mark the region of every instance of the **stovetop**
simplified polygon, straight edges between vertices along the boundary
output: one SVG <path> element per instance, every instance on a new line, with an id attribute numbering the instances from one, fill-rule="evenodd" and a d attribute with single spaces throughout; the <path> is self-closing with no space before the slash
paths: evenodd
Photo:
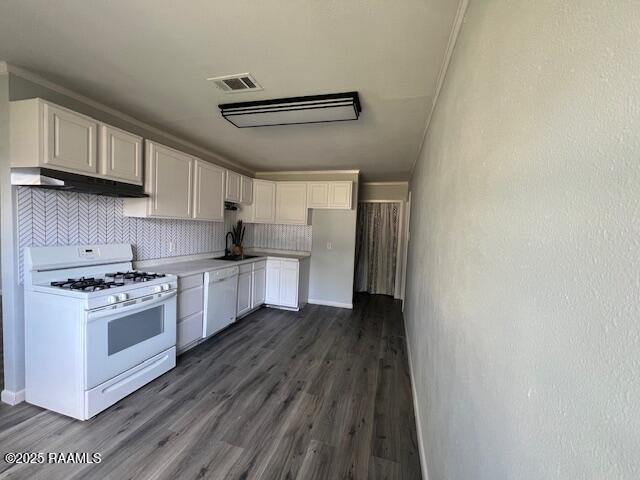
<path id="1" fill-rule="evenodd" d="M 64 289 L 88 292 L 92 292 L 125 286 L 129 284 L 135 284 L 164 278 L 166 274 L 157 273 L 134 271 L 127 271 L 125 272 L 119 272 L 105 273 L 103 277 L 82 277 L 50 282 L 50 286 Z"/>

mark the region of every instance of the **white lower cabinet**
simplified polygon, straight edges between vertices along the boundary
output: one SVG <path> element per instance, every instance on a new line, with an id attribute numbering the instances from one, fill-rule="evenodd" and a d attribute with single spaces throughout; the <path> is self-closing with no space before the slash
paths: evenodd
<path id="1" fill-rule="evenodd" d="M 254 270 L 252 273 L 252 308 L 255 308 L 265 303 L 266 285 L 266 261 L 262 261 L 254 263 Z"/>
<path id="2" fill-rule="evenodd" d="M 283 260 L 282 265 L 280 283 L 280 304 L 284 306 L 293 307 L 298 307 L 298 261 L 289 261 Z"/>
<path id="3" fill-rule="evenodd" d="M 179 353 L 184 351 L 195 345 L 202 339 L 203 323 L 203 307 L 204 303 L 203 290 L 203 274 L 198 274 L 185 276 L 178 279 L 177 320 L 177 326 L 176 333 L 177 337 L 176 344 Z"/>
<path id="4" fill-rule="evenodd" d="M 282 266 L 281 265 L 281 260 L 270 260 L 267 261 L 266 268 L 266 284 L 265 303 L 276 305 L 280 303 L 280 282 Z"/>
<path id="5" fill-rule="evenodd" d="M 187 349 L 190 346 L 202 338 L 203 322 L 203 313 L 201 310 L 200 312 L 179 320 L 176 331 L 177 337 L 177 349 L 182 351 Z"/>
<path id="6" fill-rule="evenodd" d="M 304 259 L 299 261 L 295 259 L 280 259 L 268 258 L 266 266 L 266 294 L 265 303 L 269 305 L 294 309 L 299 309 L 301 305 L 307 302 L 308 284 L 308 259 Z"/>
<path id="7" fill-rule="evenodd" d="M 252 281 L 252 264 L 240 265 L 240 272 L 238 278 L 237 308 L 237 316 L 241 316 L 252 309 L 251 293 Z"/>

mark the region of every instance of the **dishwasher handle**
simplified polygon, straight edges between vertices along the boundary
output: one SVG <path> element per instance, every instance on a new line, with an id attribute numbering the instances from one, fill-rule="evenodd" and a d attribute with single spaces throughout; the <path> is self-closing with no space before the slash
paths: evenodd
<path id="1" fill-rule="evenodd" d="M 238 276 L 239 270 L 238 266 L 234 266 L 234 267 L 217 270 L 206 272 L 206 277 L 205 279 L 209 284 L 218 283 L 223 281 L 230 280 Z"/>

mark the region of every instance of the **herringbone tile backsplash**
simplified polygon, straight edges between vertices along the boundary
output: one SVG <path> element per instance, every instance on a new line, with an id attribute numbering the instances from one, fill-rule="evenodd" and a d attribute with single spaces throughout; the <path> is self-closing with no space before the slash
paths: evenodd
<path id="1" fill-rule="evenodd" d="M 19 242 L 20 250 L 20 278 L 23 278 L 23 248 L 31 246 L 90 244 L 129 243 L 133 246 L 135 260 L 146 260 L 219 251 L 223 250 L 225 235 L 236 220 L 235 212 L 225 212 L 225 222 L 208 222 L 185 220 L 152 219 L 125 217 L 123 213 L 123 199 L 25 187 L 18 187 L 17 194 Z M 263 225 L 247 225 L 244 244 L 248 247 L 311 251 L 311 226 Z M 174 242 L 174 251 L 169 251 L 169 241 Z"/>

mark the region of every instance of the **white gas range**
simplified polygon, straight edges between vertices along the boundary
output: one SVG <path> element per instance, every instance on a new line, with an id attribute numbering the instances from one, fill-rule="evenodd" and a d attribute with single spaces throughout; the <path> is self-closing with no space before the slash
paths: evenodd
<path id="1" fill-rule="evenodd" d="M 111 245 L 33 247 L 25 250 L 25 331 L 26 401 L 33 404 L 82 420 L 90 418 L 175 366 L 177 277 L 170 275 L 133 271 L 131 245 Z"/>

